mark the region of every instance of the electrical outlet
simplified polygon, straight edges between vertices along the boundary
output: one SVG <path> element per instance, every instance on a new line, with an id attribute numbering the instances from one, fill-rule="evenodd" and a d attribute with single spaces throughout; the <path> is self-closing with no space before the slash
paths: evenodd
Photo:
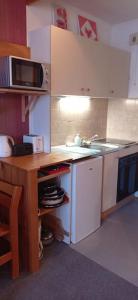
<path id="1" fill-rule="evenodd" d="M 134 33 L 129 36 L 129 45 L 138 45 L 138 32 L 136 33 Z"/>

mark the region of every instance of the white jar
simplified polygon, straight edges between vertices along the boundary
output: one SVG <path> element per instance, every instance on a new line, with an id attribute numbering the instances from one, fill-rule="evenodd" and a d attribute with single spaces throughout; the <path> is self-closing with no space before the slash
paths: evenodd
<path id="1" fill-rule="evenodd" d="M 81 139 L 80 134 L 76 134 L 76 137 L 75 135 L 74 141 L 75 145 L 80 146 L 81 144 Z"/>

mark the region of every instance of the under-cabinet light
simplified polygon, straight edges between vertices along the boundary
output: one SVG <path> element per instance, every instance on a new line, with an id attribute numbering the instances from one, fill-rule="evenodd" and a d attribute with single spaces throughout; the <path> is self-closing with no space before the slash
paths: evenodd
<path id="1" fill-rule="evenodd" d="M 63 97 L 59 97 L 59 102 L 60 110 L 67 113 L 74 113 L 79 114 L 77 113 L 82 113 L 89 110 L 90 106 L 90 100 L 91 98 L 87 96 L 67 96 Z"/>
<path id="2" fill-rule="evenodd" d="M 138 99 L 127 99 L 126 102 L 129 106 L 130 105 L 138 104 Z"/>

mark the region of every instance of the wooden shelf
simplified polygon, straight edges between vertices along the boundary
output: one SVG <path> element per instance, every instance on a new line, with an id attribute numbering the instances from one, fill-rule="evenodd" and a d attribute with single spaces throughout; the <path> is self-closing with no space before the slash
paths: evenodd
<path id="1" fill-rule="evenodd" d="M 51 208 L 39 208 L 38 218 L 39 217 L 40 217 L 44 215 L 48 214 L 52 212 L 59 207 L 60 207 L 68 203 L 69 202 L 69 198 L 65 195 L 64 197 L 64 201 L 60 206 Z"/>
<path id="2" fill-rule="evenodd" d="M 68 170 L 63 171 L 48 175 L 38 178 L 38 183 L 43 182 L 50 179 L 55 178 L 59 176 L 63 175 L 67 173 L 70 173 L 70 169 L 66 169 Z"/>
<path id="3" fill-rule="evenodd" d="M 29 90 L 24 89 L 20 89 L 8 88 L 0 88 L 0 94 L 18 94 L 25 95 L 30 96 L 28 95 L 32 96 L 30 95 L 34 96 L 32 95 L 36 96 L 45 95 L 47 92 L 47 90 L 43 91 L 31 90 L 27 89 Z"/>
<path id="4" fill-rule="evenodd" d="M 18 44 L 5 41 L 0 41 L 0 56 L 14 56 L 30 59 L 30 48 L 23 45 Z"/>

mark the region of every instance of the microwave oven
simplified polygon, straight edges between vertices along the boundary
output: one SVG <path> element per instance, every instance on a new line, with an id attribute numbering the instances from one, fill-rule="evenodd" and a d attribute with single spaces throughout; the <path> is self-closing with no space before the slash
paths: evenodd
<path id="1" fill-rule="evenodd" d="M 4 57 L 0 57 L 0 87 L 6 88 L 25 89 L 43 91 L 47 91 L 48 89 L 48 79 L 49 75 L 48 64 L 19 57 L 11 56 L 2 56 Z"/>

